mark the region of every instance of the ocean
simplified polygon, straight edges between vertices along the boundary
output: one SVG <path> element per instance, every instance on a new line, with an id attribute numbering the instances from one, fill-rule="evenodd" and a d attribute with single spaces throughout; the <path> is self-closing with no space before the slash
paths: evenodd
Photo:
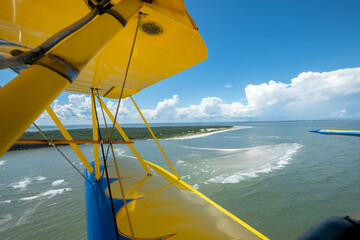
<path id="1" fill-rule="evenodd" d="M 340 121 L 302 121 L 217 123 L 221 125 L 245 126 L 248 128 L 219 132 L 214 134 L 163 140 L 159 140 L 182 179 L 220 205 L 271 239 L 287 240 L 294 239 L 323 219 L 333 216 L 359 215 L 360 205 L 360 137 L 355 137 L 322 135 L 308 132 L 308 130 L 332 128 L 336 126 L 340 129 L 360 129 L 360 120 L 346 122 Z M 0 158 L 0 239 L 87 239 L 86 220 L 83 179 L 53 148 L 9 152 Z M 154 141 L 135 141 L 135 145 L 144 159 L 169 169 Z M 83 166 L 69 147 L 60 148 L 82 171 Z M 119 158 L 123 155 L 132 155 L 127 146 L 119 145 L 115 150 Z M 88 159 L 92 159 L 93 149 L 91 145 L 80 146 Z"/>

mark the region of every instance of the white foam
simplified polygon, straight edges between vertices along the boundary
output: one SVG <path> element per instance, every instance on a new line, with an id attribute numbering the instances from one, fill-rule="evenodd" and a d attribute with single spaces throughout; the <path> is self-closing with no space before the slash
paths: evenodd
<path id="1" fill-rule="evenodd" d="M 296 143 L 292 144 L 291 144 L 284 154 L 278 158 L 275 162 L 270 162 L 262 166 L 258 167 L 255 169 L 251 168 L 251 169 L 236 172 L 232 174 L 228 174 L 224 173 L 209 179 L 203 183 L 213 182 L 214 183 L 239 183 L 239 182 L 250 178 L 254 178 L 258 177 L 262 174 L 264 174 L 272 172 L 272 171 L 284 168 L 285 166 L 289 164 L 292 157 L 298 150 L 298 149 L 302 147 L 302 145 Z"/>
<path id="2" fill-rule="evenodd" d="M 193 185 L 193 188 L 196 190 L 200 189 L 199 188 L 199 186 L 200 185 L 197 184 Z"/>
<path id="3" fill-rule="evenodd" d="M 63 184 L 65 180 L 63 179 L 59 179 L 61 180 L 57 180 L 52 182 L 52 186 L 57 186 L 62 184 L 62 182 Z"/>
<path id="4" fill-rule="evenodd" d="M 212 148 L 202 148 L 196 147 L 184 146 L 180 146 L 182 147 L 191 149 L 200 150 L 218 151 L 229 152 L 233 152 L 243 150 L 246 148 L 236 149 L 228 149 Z"/>
<path id="5" fill-rule="evenodd" d="M 47 178 L 42 176 L 38 176 L 34 178 L 36 181 L 42 181 L 47 179 Z"/>
<path id="6" fill-rule="evenodd" d="M 119 149 L 114 149 L 115 155 L 118 156 L 119 156 L 125 153 L 125 150 Z"/>
<path id="7" fill-rule="evenodd" d="M 254 170 L 253 172 L 237 173 L 234 174 L 229 176 L 224 176 L 222 175 L 209 179 L 208 182 L 223 183 L 238 183 L 248 178 L 253 178 L 258 177 L 258 175 Z"/>
<path id="8" fill-rule="evenodd" d="M 0 204 L 5 204 L 13 202 L 10 200 L 4 200 L 6 201 L 0 201 Z"/>
<path id="9" fill-rule="evenodd" d="M 295 143 L 293 148 L 288 149 L 284 155 L 279 158 L 280 161 L 277 162 L 278 167 L 282 167 L 289 164 L 289 162 L 292 158 L 293 154 L 295 154 L 302 145 Z"/>
<path id="10" fill-rule="evenodd" d="M 184 175 L 186 176 L 182 176 L 179 178 L 184 179 L 191 179 L 191 176 L 189 175 Z"/>
<path id="11" fill-rule="evenodd" d="M 0 165 L 4 165 L 6 161 L 7 160 L 2 160 L 4 161 L 0 161 Z"/>
<path id="12" fill-rule="evenodd" d="M 47 197 L 49 199 L 59 194 L 61 194 L 65 192 L 73 190 L 70 188 L 65 188 L 61 189 L 49 190 L 47 191 L 34 196 L 23 198 L 19 199 L 23 201 L 34 200 L 40 198 Z"/>
<path id="13" fill-rule="evenodd" d="M 10 186 L 17 189 L 23 190 L 31 183 L 31 179 L 27 177 L 23 179 L 23 180 L 16 183 L 11 183 Z"/>
<path id="14" fill-rule="evenodd" d="M 178 160 L 177 163 L 177 165 L 182 165 L 186 162 L 182 160 Z"/>

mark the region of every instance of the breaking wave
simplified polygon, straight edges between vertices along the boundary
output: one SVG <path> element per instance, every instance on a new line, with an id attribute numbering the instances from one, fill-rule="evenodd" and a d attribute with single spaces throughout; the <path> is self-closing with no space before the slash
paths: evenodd
<path id="1" fill-rule="evenodd" d="M 47 191 L 34 196 L 22 198 L 20 200 L 24 201 L 33 200 L 46 197 L 49 199 L 59 194 L 61 194 L 65 192 L 73 190 L 70 188 L 64 188 L 62 189 L 49 190 Z"/>
<path id="2" fill-rule="evenodd" d="M 303 145 L 296 143 L 283 143 L 281 144 L 267 145 L 245 148 L 234 148 L 230 149 L 220 148 L 210 148 L 184 147 L 203 151 L 198 158 L 192 158 L 185 161 L 181 160 L 176 164 L 180 165 L 185 170 L 183 178 L 185 180 L 196 179 L 204 184 L 215 183 L 237 183 L 244 180 L 258 177 L 283 168 L 290 163 L 292 158 Z"/>
<path id="3" fill-rule="evenodd" d="M 119 156 L 125 153 L 125 150 L 119 149 L 114 149 L 115 155 L 118 156 Z"/>
<path id="4" fill-rule="evenodd" d="M 302 145 L 295 143 L 293 144 L 282 144 L 267 146 L 262 146 L 250 148 L 238 149 L 236 150 L 240 153 L 235 154 L 231 154 L 225 157 L 221 157 L 217 159 L 218 166 L 217 168 L 221 170 L 219 175 L 209 178 L 205 183 L 213 182 L 214 183 L 238 183 L 244 180 L 257 177 L 262 174 L 271 172 L 278 169 L 281 169 L 288 165 L 293 156 Z M 216 149 L 219 151 L 223 151 L 223 149 Z"/>
<path id="5" fill-rule="evenodd" d="M 26 189 L 27 186 L 31 183 L 31 179 L 27 177 L 25 178 L 21 181 L 13 183 L 10 184 L 10 186 L 16 189 L 18 189 L 22 190 Z"/>
<path id="6" fill-rule="evenodd" d="M 57 180 L 52 182 L 52 186 L 57 186 L 62 184 L 66 181 L 63 179 L 59 179 L 61 180 Z"/>
<path id="7" fill-rule="evenodd" d="M 6 160 L 2 160 L 4 161 L 0 161 L 0 166 L 5 164 Z"/>
<path id="8" fill-rule="evenodd" d="M 42 176 L 38 176 L 34 178 L 36 181 L 42 181 L 47 179 L 47 178 Z"/>
<path id="9" fill-rule="evenodd" d="M 47 179 L 46 177 L 42 176 L 36 176 L 38 177 L 29 178 L 31 177 L 26 177 L 22 180 L 18 182 L 14 182 L 10 184 L 10 186 L 16 189 L 18 189 L 23 190 L 27 188 L 29 184 L 31 184 L 33 180 L 38 181 L 42 181 Z"/>

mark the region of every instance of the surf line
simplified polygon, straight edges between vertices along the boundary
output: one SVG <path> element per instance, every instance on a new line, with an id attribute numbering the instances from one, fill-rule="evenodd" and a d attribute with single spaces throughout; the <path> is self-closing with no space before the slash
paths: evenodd
<path id="1" fill-rule="evenodd" d="M 196 138 L 207 137 L 207 136 L 219 133 L 231 131 L 243 129 L 245 129 L 254 128 L 250 126 L 234 126 L 234 127 L 226 129 L 219 130 L 215 130 L 208 132 L 204 132 L 193 134 L 188 134 L 184 136 L 168 138 L 162 140 L 181 140 L 192 139 Z"/>

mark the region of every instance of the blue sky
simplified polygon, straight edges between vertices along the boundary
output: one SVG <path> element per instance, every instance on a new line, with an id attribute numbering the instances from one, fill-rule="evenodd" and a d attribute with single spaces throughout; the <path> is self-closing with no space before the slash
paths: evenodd
<path id="1" fill-rule="evenodd" d="M 224 1 L 186 0 L 185 3 L 190 14 L 197 24 L 208 49 L 208 59 L 198 65 L 149 88 L 134 96 L 150 122 L 224 121 L 270 120 L 319 119 L 347 119 L 360 118 L 360 30 L 360 1 L 354 0 L 331 1 L 327 0 L 318 1 L 314 0 L 269 1 L 253 0 L 230 0 Z M 54 107 L 65 123 L 89 123 L 89 109 L 75 102 L 87 100 L 85 96 L 74 97 L 65 93 L 60 96 Z M 125 100 L 121 115 L 124 122 L 140 122 L 129 102 Z M 45 124 L 51 122 L 44 114 L 38 122 Z M 2 73 L 2 82 L 8 74 Z M 114 110 L 114 103 L 107 103 Z M 73 114 L 65 114 L 66 110 Z"/>

